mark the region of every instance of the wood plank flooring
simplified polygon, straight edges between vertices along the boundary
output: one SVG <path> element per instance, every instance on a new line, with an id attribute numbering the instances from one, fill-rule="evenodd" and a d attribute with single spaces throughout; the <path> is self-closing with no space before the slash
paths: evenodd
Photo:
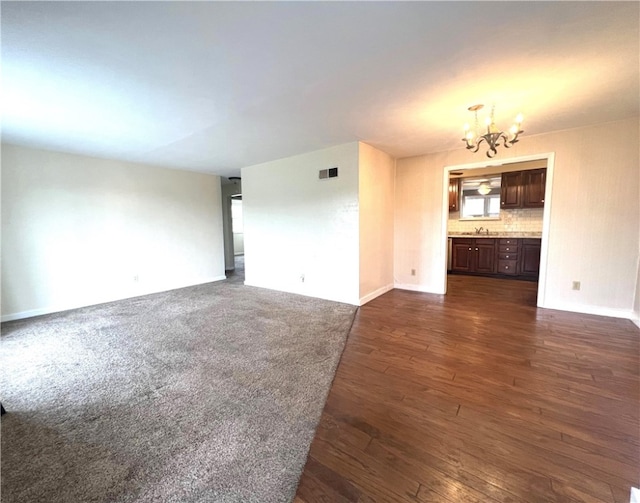
<path id="1" fill-rule="evenodd" d="M 447 296 L 393 290 L 362 307 L 356 317 L 298 487 L 295 503 L 332 502 L 593 502 L 629 503 L 630 487 L 640 484 L 639 362 L 640 332 L 630 321 L 535 308 L 537 283 L 450 275 Z"/>

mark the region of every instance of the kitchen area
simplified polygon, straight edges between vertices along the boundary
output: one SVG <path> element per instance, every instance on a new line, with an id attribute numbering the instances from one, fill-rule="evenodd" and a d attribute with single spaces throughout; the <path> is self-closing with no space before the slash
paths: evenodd
<path id="1" fill-rule="evenodd" d="M 533 281 L 538 281 L 540 266 L 540 256 L 546 181 L 546 159 L 450 172 L 449 185 L 449 216 L 447 228 L 448 242 L 447 273 Z"/>

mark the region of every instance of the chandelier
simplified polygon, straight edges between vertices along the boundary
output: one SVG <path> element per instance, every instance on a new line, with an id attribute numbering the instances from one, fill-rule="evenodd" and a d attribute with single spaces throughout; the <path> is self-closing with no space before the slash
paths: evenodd
<path id="1" fill-rule="evenodd" d="M 465 141 L 467 149 L 472 150 L 473 153 L 477 152 L 484 141 L 487 145 L 488 149 L 486 153 L 487 157 L 492 158 L 497 154 L 497 147 L 503 145 L 507 148 L 509 148 L 518 141 L 518 136 L 522 133 L 521 126 L 523 119 L 522 114 L 518 114 L 513 124 L 507 133 L 498 129 L 494 121 L 495 104 L 492 107 L 490 116 L 485 119 L 486 131 L 484 135 L 479 127 L 478 112 L 485 106 L 481 104 L 476 104 L 468 108 L 468 110 L 475 113 L 475 128 L 472 130 L 469 124 L 465 124 L 464 129 L 465 135 L 462 141 Z M 501 139 L 504 143 L 499 143 Z"/>

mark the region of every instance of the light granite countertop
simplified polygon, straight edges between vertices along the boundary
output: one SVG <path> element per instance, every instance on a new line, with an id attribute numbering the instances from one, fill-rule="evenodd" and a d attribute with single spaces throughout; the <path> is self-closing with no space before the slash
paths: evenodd
<path id="1" fill-rule="evenodd" d="M 490 232 L 489 234 L 483 233 L 478 234 L 474 232 L 455 232 L 447 234 L 449 238 L 520 238 L 539 239 L 543 236 L 541 232 Z"/>

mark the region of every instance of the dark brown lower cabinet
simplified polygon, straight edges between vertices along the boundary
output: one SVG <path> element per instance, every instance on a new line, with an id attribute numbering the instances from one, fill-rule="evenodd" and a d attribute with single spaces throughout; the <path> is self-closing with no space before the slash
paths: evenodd
<path id="1" fill-rule="evenodd" d="M 494 238 L 452 238 L 452 254 L 451 271 L 455 273 L 463 273 L 492 276 L 504 276 L 517 277 L 525 279 L 537 279 L 539 273 L 540 253 L 540 239 Z"/>
<path id="2" fill-rule="evenodd" d="M 520 275 L 537 278 L 539 276 L 541 245 L 541 240 L 537 239 L 521 239 L 521 248 Z"/>
<path id="3" fill-rule="evenodd" d="M 498 263 L 497 272 L 504 275 L 515 276 L 519 273 L 518 261 L 519 257 L 519 240 L 512 238 L 502 238 L 496 239 L 497 243 Z"/>
<path id="4" fill-rule="evenodd" d="M 487 238 L 477 239 L 455 238 L 452 243 L 452 265 L 451 270 L 457 272 L 480 273 L 492 274 L 496 272 L 495 265 L 495 239 Z"/>

